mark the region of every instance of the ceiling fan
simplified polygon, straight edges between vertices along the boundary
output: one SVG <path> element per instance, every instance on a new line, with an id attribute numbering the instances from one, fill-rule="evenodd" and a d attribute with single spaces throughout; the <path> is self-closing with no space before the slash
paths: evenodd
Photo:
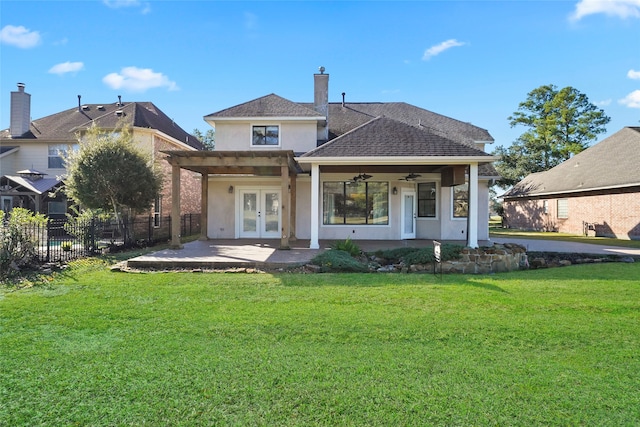
<path id="1" fill-rule="evenodd" d="M 400 180 L 405 181 L 415 181 L 416 179 L 417 178 L 422 176 L 419 174 L 411 173 L 406 176 L 402 178 L 400 178 Z"/>
<path id="2" fill-rule="evenodd" d="M 361 174 L 354 176 L 352 179 L 353 182 L 364 181 L 373 177 L 370 175 L 365 173 L 361 173 Z"/>

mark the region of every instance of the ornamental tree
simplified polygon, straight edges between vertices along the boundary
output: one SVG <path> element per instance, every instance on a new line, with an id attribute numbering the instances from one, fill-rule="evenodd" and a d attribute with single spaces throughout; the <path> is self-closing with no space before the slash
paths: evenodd
<path id="1" fill-rule="evenodd" d="M 85 132 L 78 135 L 80 143 L 77 151 L 69 153 L 65 159 L 67 171 L 64 189 L 67 196 L 83 207 L 91 209 L 102 209 L 113 213 L 118 217 L 129 212 L 140 213 L 149 209 L 161 190 L 163 180 L 159 168 L 155 167 L 151 154 L 144 152 L 135 145 L 130 127 L 123 126 L 109 132 L 94 125 Z"/>
<path id="2" fill-rule="evenodd" d="M 555 85 L 543 85 L 530 92 L 526 100 L 520 103 L 517 111 L 508 118 L 511 127 L 524 126 L 528 129 L 508 148 L 499 147 L 492 153 L 500 158 L 494 165 L 503 178 L 497 183 L 503 186 L 511 186 L 518 182 L 528 174 L 548 170 L 587 148 L 598 135 L 606 131 L 605 125 L 610 121 L 610 117 L 606 116 L 603 110 L 590 103 L 587 96 L 572 87 L 566 87 L 559 90 Z"/>

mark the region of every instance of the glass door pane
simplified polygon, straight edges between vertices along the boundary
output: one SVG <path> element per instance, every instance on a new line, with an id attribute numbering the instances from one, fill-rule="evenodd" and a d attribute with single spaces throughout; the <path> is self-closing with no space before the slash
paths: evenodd
<path id="1" fill-rule="evenodd" d="M 279 225 L 280 213 L 280 207 L 279 192 L 263 192 L 264 207 L 263 211 L 264 221 L 264 228 L 263 230 L 265 234 L 272 233 L 277 233 L 279 236 L 280 223 Z"/>
<path id="2" fill-rule="evenodd" d="M 258 213 L 257 198 L 257 193 L 253 192 L 244 192 L 242 200 L 242 232 L 256 232 L 257 230 Z"/>

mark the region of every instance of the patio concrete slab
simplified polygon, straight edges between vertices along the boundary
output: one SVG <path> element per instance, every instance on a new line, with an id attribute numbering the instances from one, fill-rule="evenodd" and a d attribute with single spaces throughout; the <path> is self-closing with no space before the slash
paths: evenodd
<path id="1" fill-rule="evenodd" d="M 187 243 L 180 249 L 166 249 L 130 259 L 126 263 L 128 268 L 137 269 L 217 269 L 243 268 L 270 269 L 289 268 L 307 264 L 319 253 L 331 247 L 335 241 L 320 241 L 320 249 L 309 249 L 309 240 L 292 240 L 290 249 L 279 249 L 280 240 L 258 240 L 232 239 L 226 240 L 216 239 L 214 240 L 200 240 Z M 515 243 L 524 246 L 528 251 L 545 252 L 561 252 L 609 255 L 628 255 L 640 257 L 640 249 L 546 240 L 510 238 L 496 238 L 486 241 L 479 242 L 480 246 L 489 246 L 495 243 Z M 434 240 L 396 240 L 392 241 L 372 240 L 359 240 L 354 242 L 365 252 L 403 247 L 431 247 Z M 448 241 L 442 243 L 449 243 L 465 245 L 465 241 Z"/>

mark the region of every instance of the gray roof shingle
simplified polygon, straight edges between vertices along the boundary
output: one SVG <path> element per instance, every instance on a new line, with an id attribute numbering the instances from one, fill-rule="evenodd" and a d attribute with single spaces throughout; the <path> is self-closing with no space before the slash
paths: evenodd
<path id="1" fill-rule="evenodd" d="M 451 140 L 431 130 L 417 127 L 386 117 L 378 117 L 330 141 L 303 155 L 302 157 L 385 157 L 389 156 L 408 157 L 446 157 L 491 156 L 477 148 Z"/>
<path id="2" fill-rule="evenodd" d="M 120 104 L 116 103 L 106 104 L 84 104 L 84 108 L 79 111 L 78 107 L 70 109 L 31 121 L 30 131 L 19 138 L 11 138 L 8 128 L 0 132 L 0 140 L 26 140 L 33 139 L 51 141 L 76 142 L 76 131 L 88 128 L 93 123 L 104 129 L 114 129 L 121 119 L 127 124 L 136 127 L 155 129 L 160 131 L 175 139 L 187 144 L 196 149 L 202 149 L 203 147 L 200 141 L 179 126 L 151 102 L 132 102 Z M 122 115 L 115 115 L 118 110 L 122 111 Z"/>
<path id="3" fill-rule="evenodd" d="M 640 131 L 640 127 L 626 127 L 548 171 L 530 174 L 503 195 L 505 199 L 591 191 L 636 186 L 640 186 Z"/>
<path id="4" fill-rule="evenodd" d="M 205 120 L 208 119 L 215 120 L 215 118 L 244 117 L 309 117 L 318 118 L 324 116 L 316 111 L 301 104 L 290 101 L 275 94 L 270 94 L 251 101 L 222 110 L 205 116 Z"/>

